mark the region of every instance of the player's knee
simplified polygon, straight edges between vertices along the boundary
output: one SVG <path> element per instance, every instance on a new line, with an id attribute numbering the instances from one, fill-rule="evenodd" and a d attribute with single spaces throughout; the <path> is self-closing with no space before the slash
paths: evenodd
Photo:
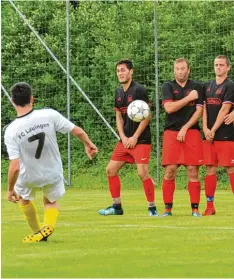
<path id="1" fill-rule="evenodd" d="M 147 172 L 138 171 L 138 175 L 142 182 L 143 181 L 144 181 L 148 179 L 149 177 L 149 173 Z"/>
<path id="2" fill-rule="evenodd" d="M 106 175 L 109 176 L 113 176 L 117 175 L 117 171 L 108 165 L 106 168 Z"/>
<path id="3" fill-rule="evenodd" d="M 177 168 L 170 167 L 172 168 L 166 168 L 165 171 L 164 178 L 167 180 L 174 180 L 176 178 Z"/>
<path id="4" fill-rule="evenodd" d="M 189 180 L 196 180 L 197 182 L 198 178 L 198 167 L 194 166 L 188 166 L 187 169 L 187 173 Z"/>

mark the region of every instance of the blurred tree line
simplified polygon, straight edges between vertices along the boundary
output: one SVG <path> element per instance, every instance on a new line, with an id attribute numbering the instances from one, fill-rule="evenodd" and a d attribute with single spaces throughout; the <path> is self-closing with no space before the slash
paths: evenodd
<path id="1" fill-rule="evenodd" d="M 186 57 L 191 63 L 191 78 L 203 81 L 213 78 L 213 59 L 220 54 L 226 54 L 234 62 L 234 6 L 232 1 L 156 1 L 110 1 L 71 1 L 70 10 L 70 74 L 76 81 L 111 125 L 115 128 L 114 97 L 115 90 L 118 85 L 115 74 L 115 63 L 122 58 L 132 58 L 135 68 L 134 79 L 147 87 L 152 104 L 153 155 L 155 155 L 156 139 L 156 121 L 159 121 L 160 135 L 162 134 L 165 114 L 160 107 L 160 119 L 155 120 L 155 109 L 156 93 L 161 100 L 161 86 L 164 81 L 173 78 L 173 61 L 179 57 Z M 66 76 L 37 39 L 25 23 L 19 17 L 8 1 L 2 1 L 2 83 L 8 91 L 13 83 L 20 81 L 25 81 L 31 84 L 36 100 L 35 107 L 40 108 L 45 106 L 54 108 L 67 116 Z M 77 174 L 78 168 L 86 170 L 87 166 L 94 165 L 98 168 L 107 164 L 116 139 L 74 85 L 71 83 L 71 120 L 85 129 L 100 149 L 100 154 L 94 162 L 89 162 L 83 155 L 83 146 L 77 143 L 76 139 L 72 139 L 72 158 L 73 172 Z M 13 1 L 17 6 L 66 69 L 66 1 Z M 15 112 L 7 98 L 2 94 L 2 109 L 1 122 L 2 128 L 15 117 Z M 67 142 L 64 136 L 59 138 L 60 148 L 66 165 Z M 234 77 L 232 69 L 230 75 Z M 156 67 L 159 76 L 156 76 Z"/>

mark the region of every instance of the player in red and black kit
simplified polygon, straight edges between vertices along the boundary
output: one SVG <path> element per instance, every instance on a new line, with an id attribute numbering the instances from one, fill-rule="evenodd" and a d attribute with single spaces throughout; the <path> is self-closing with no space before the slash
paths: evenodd
<path id="1" fill-rule="evenodd" d="M 127 108 L 130 103 L 135 100 L 142 100 L 149 103 L 147 92 L 143 86 L 132 80 L 133 70 L 133 63 L 129 60 L 121 60 L 116 65 L 117 76 L 122 86 L 116 90 L 115 101 L 116 121 L 119 134 L 121 140 L 117 144 L 114 150 L 110 161 L 107 167 L 106 171 L 108 179 L 110 193 L 113 200 L 113 205 L 104 209 L 99 210 L 99 214 L 104 215 L 123 215 L 123 209 L 121 203 L 120 190 L 121 186 L 120 179 L 118 175 L 119 170 L 127 163 L 136 163 L 138 174 L 143 184 L 143 186 L 148 203 L 148 212 L 150 216 L 158 216 L 157 210 L 155 204 L 155 200 L 154 185 L 153 181 L 149 175 L 149 170 L 148 166 L 150 157 L 151 147 L 151 135 L 149 123 L 150 121 L 150 117 L 138 123 L 132 121 L 127 115 Z"/>
<path id="2" fill-rule="evenodd" d="M 192 210 L 192 216 L 197 217 L 201 216 L 198 210 L 200 199 L 200 193 L 201 187 L 198 175 L 199 166 L 203 164 L 202 147 L 202 142 L 198 122 L 199 118 L 202 116 L 203 104 L 203 100 L 202 85 L 198 82 L 193 81 L 188 79 L 190 71 L 190 67 L 188 61 L 183 58 L 177 58 L 174 64 L 174 70 L 175 80 L 165 82 L 162 87 L 162 93 L 163 105 L 166 111 L 166 120 L 163 138 L 162 159 L 162 164 L 165 168 L 164 178 L 162 187 L 165 210 L 161 216 L 166 217 L 172 215 L 173 197 L 175 189 L 175 180 L 178 168 L 181 164 L 187 168 L 188 184 L 188 189 Z"/>
<path id="3" fill-rule="evenodd" d="M 203 213 L 204 216 L 214 215 L 216 213 L 214 205 L 214 198 L 217 182 L 217 175 L 216 177 L 217 166 L 225 167 L 228 173 L 233 194 L 234 192 L 234 127 L 231 121 L 231 113 L 234 103 L 234 82 L 228 78 L 228 73 L 230 69 L 230 62 L 227 56 L 223 55 L 218 55 L 214 61 L 214 70 L 216 75 L 216 79 L 204 83 L 205 105 L 203 115 L 203 129 L 206 140 L 203 143 L 204 164 L 206 165 L 205 190 L 207 201 L 207 205 L 206 209 Z"/>

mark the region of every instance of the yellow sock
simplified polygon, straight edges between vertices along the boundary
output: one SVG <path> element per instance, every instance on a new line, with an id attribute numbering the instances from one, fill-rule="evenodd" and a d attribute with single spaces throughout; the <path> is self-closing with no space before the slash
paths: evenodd
<path id="1" fill-rule="evenodd" d="M 59 213 L 58 209 L 54 207 L 47 207 L 49 208 L 45 208 L 44 213 L 44 220 L 43 224 L 44 226 L 49 225 L 50 225 L 54 228 L 56 224 L 58 215 Z"/>
<path id="2" fill-rule="evenodd" d="M 26 220 L 33 231 L 34 232 L 36 232 L 40 230 L 40 224 L 38 216 L 36 207 L 34 203 L 30 201 L 30 203 L 26 205 L 19 205 L 20 208 L 24 215 L 25 220 Z"/>

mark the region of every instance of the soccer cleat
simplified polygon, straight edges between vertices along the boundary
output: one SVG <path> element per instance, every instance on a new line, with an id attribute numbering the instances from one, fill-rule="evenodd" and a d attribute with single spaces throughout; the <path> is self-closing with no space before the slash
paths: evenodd
<path id="1" fill-rule="evenodd" d="M 159 215 L 155 206 L 154 207 L 150 207 L 148 208 L 148 212 L 149 216 L 159 216 Z"/>
<path id="2" fill-rule="evenodd" d="M 202 217 L 198 210 L 194 210 L 193 212 L 192 210 L 192 216 L 195 217 Z"/>
<path id="3" fill-rule="evenodd" d="M 98 211 L 99 214 L 104 216 L 113 215 L 123 215 L 124 213 L 123 209 L 121 208 L 119 208 L 117 209 L 112 206 L 107 207 L 106 209 L 102 209 Z"/>
<path id="4" fill-rule="evenodd" d="M 208 216 L 217 214 L 216 213 L 216 212 L 215 208 L 206 208 L 206 210 L 201 214 L 204 216 Z"/>
<path id="5" fill-rule="evenodd" d="M 23 243 L 30 243 L 43 241 L 47 241 L 48 236 L 50 236 L 53 232 L 53 227 L 49 225 L 47 226 L 45 226 L 37 232 L 33 234 L 27 236 L 23 239 Z"/>
<path id="6" fill-rule="evenodd" d="M 172 216 L 172 212 L 170 211 L 166 211 L 164 212 L 159 216 L 164 217 Z"/>

